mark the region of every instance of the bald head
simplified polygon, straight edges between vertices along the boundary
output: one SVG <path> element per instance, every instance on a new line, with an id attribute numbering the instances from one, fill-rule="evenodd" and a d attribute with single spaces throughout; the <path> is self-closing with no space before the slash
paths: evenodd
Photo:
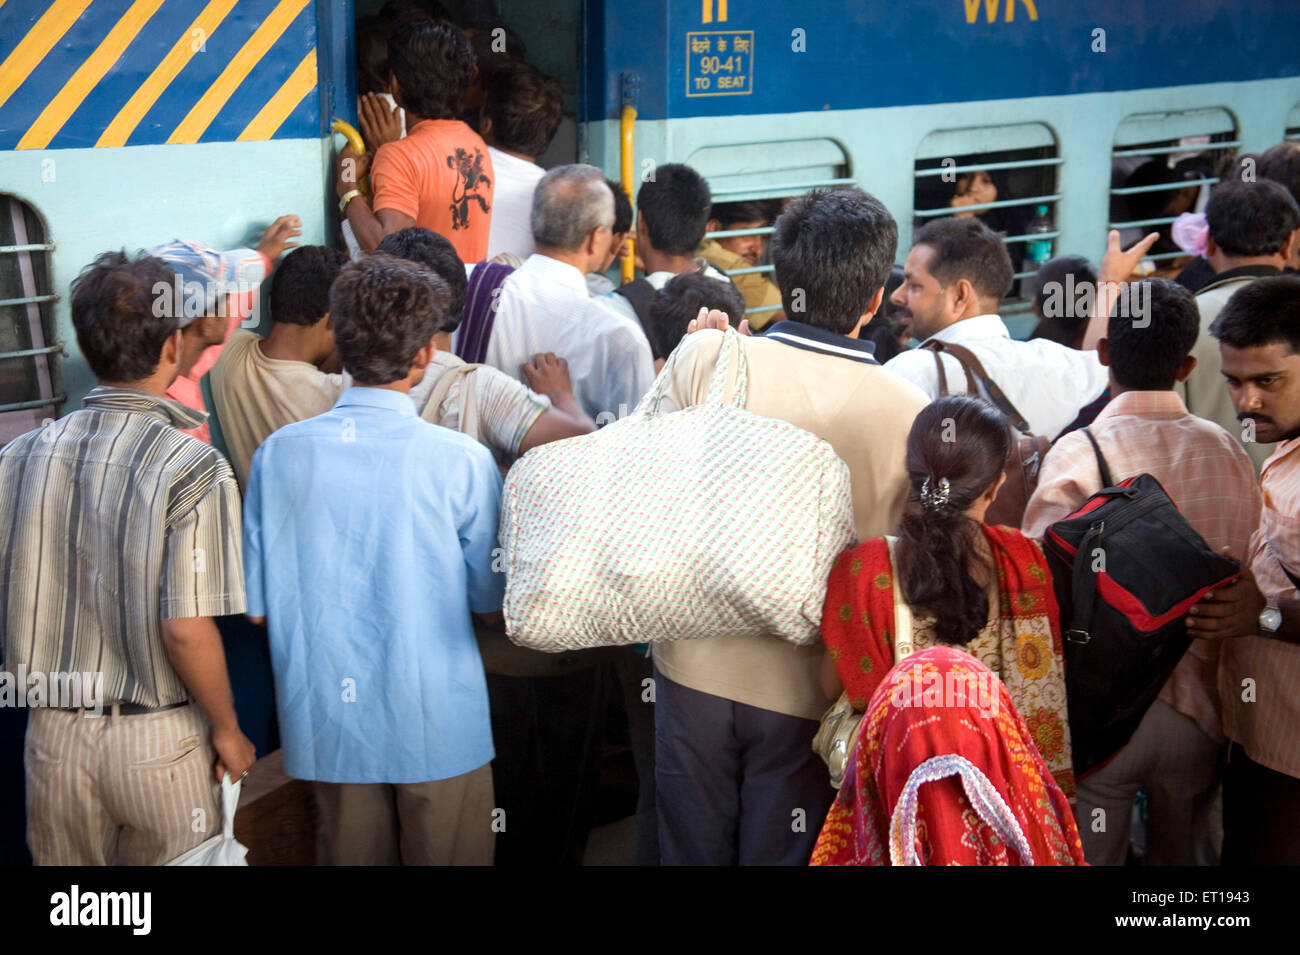
<path id="1" fill-rule="evenodd" d="M 614 200 L 600 169 L 586 164 L 570 164 L 553 168 L 539 181 L 534 196 L 531 214 L 531 226 L 537 247 L 573 253 L 581 249 L 593 231 L 599 228 L 612 229 L 614 221 Z"/>

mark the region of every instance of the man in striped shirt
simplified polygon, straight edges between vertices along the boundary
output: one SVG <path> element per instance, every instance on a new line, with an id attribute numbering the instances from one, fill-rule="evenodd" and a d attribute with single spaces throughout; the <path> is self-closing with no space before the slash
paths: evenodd
<path id="1" fill-rule="evenodd" d="M 1224 730 L 1231 742 L 1224 792 L 1224 865 L 1300 865 L 1300 277 L 1280 276 L 1256 279 L 1232 295 L 1209 330 L 1219 341 L 1223 376 L 1245 434 L 1262 443 L 1279 442 L 1276 451 L 1263 465 L 1260 480 L 1263 502 L 1260 525 L 1250 542 L 1247 568 L 1236 583 L 1211 594 L 1191 610 L 1188 629 L 1198 637 L 1224 638 L 1219 674 Z"/>
<path id="2" fill-rule="evenodd" d="M 25 752 L 29 843 L 36 864 L 162 864 L 211 837 L 221 826 L 214 782 L 227 772 L 238 780 L 254 761 L 254 749 L 236 720 L 221 640 L 211 617 L 244 611 L 239 495 L 230 467 L 217 451 L 180 431 L 200 425 L 206 416 L 164 397 L 182 362 L 183 303 L 176 300 L 172 273 L 160 259 L 106 252 L 73 283 L 71 311 L 79 346 L 100 384 L 87 395 L 82 409 L 9 442 L 0 452 L 0 580 L 3 586 L 3 670 L 27 673 L 30 718 Z M 98 688 L 92 700 L 33 701 L 30 686 L 70 675 Z"/>

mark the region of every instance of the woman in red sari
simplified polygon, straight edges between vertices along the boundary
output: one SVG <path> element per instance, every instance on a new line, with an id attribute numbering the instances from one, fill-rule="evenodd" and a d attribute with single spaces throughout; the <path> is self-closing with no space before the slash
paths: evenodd
<path id="1" fill-rule="evenodd" d="M 1086 865 L 1070 805 L 1046 767 L 1004 685 L 973 657 L 948 647 L 934 647 L 912 654 L 888 672 L 869 702 L 842 787 L 824 823 L 812 856 L 811 865 Z"/>
<path id="2" fill-rule="evenodd" d="M 966 396 L 950 396 L 933 402 L 919 413 L 910 432 L 906 460 L 912 491 L 891 555 L 891 539 L 875 538 L 840 556 L 830 573 L 821 632 L 830 653 L 822 673 L 827 692 L 837 697 L 842 687 L 856 711 L 863 711 L 886 673 L 909 652 L 932 646 L 955 646 L 976 657 L 1001 679 L 1026 723 L 1033 741 L 1062 790 L 1072 799 L 1074 782 L 1066 702 L 1063 649 L 1058 610 L 1046 561 L 1037 543 L 1010 527 L 983 525 L 982 518 L 1000 488 L 1010 439 L 1005 419 L 991 404 Z M 914 621 L 910 633 L 894 634 L 894 573 Z"/>

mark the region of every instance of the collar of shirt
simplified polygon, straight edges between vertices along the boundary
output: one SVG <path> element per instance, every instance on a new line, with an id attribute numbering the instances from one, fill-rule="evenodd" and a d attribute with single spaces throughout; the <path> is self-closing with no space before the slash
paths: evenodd
<path id="1" fill-rule="evenodd" d="M 851 338 L 811 325 L 788 319 L 784 319 L 771 326 L 762 337 L 775 340 L 798 348 L 872 364 L 879 364 L 874 357 L 874 342 Z"/>
<path id="2" fill-rule="evenodd" d="M 1275 451 L 1264 463 L 1261 469 L 1261 481 L 1265 473 L 1281 466 L 1283 461 L 1289 457 L 1300 447 L 1300 438 L 1294 438 L 1289 440 L 1278 443 Z M 1288 466 L 1295 467 L 1294 462 L 1289 462 Z"/>
<path id="3" fill-rule="evenodd" d="M 1123 415 L 1132 415 L 1170 418 L 1188 415 L 1183 399 L 1173 390 L 1147 390 L 1145 391 L 1126 391 L 1112 398 L 1094 419 L 1094 424 L 1099 424 L 1105 419 Z"/>
<path id="4" fill-rule="evenodd" d="M 205 412 L 188 407 L 176 401 L 136 390 L 99 385 L 91 390 L 83 400 L 83 407 L 144 413 L 182 430 L 194 429 L 203 425 L 208 417 Z"/>
<path id="5" fill-rule="evenodd" d="M 1197 291 L 1198 295 L 1204 292 L 1229 282 L 1252 278 L 1275 276 L 1283 274 L 1281 269 L 1274 266 L 1264 265 L 1254 265 L 1229 269 L 1217 274 L 1208 282 Z"/>
<path id="6" fill-rule="evenodd" d="M 567 286 L 583 296 L 589 296 L 585 275 L 576 267 L 539 253 L 533 253 L 517 271 L 534 274 L 541 278 Z"/>
<path id="7" fill-rule="evenodd" d="M 1010 333 L 1001 319 L 995 312 L 957 321 L 932 335 L 930 339 L 960 344 L 962 341 L 992 337 L 1010 339 Z"/>
<path id="8" fill-rule="evenodd" d="M 361 406 L 393 411 L 410 416 L 415 416 L 414 406 L 409 394 L 385 388 L 370 387 L 354 385 L 344 391 L 334 406 L 335 410 L 347 406 Z"/>

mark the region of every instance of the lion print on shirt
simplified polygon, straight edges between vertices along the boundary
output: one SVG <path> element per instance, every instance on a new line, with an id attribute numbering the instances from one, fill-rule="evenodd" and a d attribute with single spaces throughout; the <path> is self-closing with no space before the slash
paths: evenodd
<path id="1" fill-rule="evenodd" d="M 477 192 L 480 186 L 491 186 L 491 180 L 483 171 L 483 152 L 475 147 L 472 157 L 467 149 L 456 147 L 454 155 L 446 156 L 446 165 L 457 172 L 457 181 L 453 189 L 452 202 L 450 207 L 453 219 L 453 230 L 468 228 L 471 202 L 477 202 L 484 215 L 490 212 L 490 207 L 485 197 Z"/>

